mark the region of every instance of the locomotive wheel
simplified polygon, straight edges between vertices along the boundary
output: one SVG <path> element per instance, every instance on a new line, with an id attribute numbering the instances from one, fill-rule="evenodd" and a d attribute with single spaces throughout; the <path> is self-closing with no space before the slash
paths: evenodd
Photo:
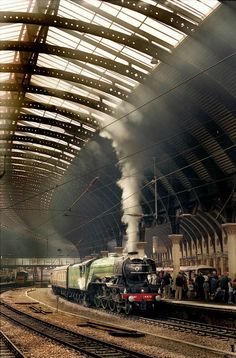
<path id="1" fill-rule="evenodd" d="M 83 302 L 82 302 L 84 307 L 89 307 L 90 304 L 89 303 L 88 296 L 85 294 L 83 297 Z"/>
<path id="2" fill-rule="evenodd" d="M 84 296 L 81 292 L 78 296 L 78 302 L 79 304 L 83 304 L 83 298 Z"/>
<path id="3" fill-rule="evenodd" d="M 99 296 L 97 295 L 95 295 L 94 298 L 94 303 L 97 308 L 99 308 L 101 305 L 101 300 Z"/>
<path id="4" fill-rule="evenodd" d="M 116 309 L 116 303 L 111 297 L 108 302 L 108 304 L 110 311 L 114 312 Z"/>
<path id="5" fill-rule="evenodd" d="M 128 301 L 126 301 L 125 304 L 124 310 L 126 315 L 129 315 L 132 309 L 132 306 L 130 302 Z"/>
<path id="6" fill-rule="evenodd" d="M 102 298 L 101 301 L 101 305 L 103 309 L 107 309 L 108 304 L 108 300 L 106 298 Z"/>
<path id="7" fill-rule="evenodd" d="M 117 313 L 121 313 L 122 309 L 122 306 L 118 303 L 117 302 L 116 309 Z"/>

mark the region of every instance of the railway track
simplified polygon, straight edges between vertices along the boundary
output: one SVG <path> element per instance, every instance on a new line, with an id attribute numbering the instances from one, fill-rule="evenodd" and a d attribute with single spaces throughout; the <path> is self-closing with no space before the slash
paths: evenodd
<path id="1" fill-rule="evenodd" d="M 195 333 L 201 336 L 212 337 L 227 341 L 232 340 L 236 342 L 236 329 L 232 328 L 227 328 L 219 326 L 215 326 L 210 324 L 202 323 L 191 321 L 175 318 L 169 317 L 165 317 L 154 319 L 143 317 L 134 317 L 139 321 L 141 321 L 150 325 L 166 327 L 166 328 L 173 329 L 183 332 Z"/>
<path id="2" fill-rule="evenodd" d="M 1 358 L 16 358 L 14 357 L 21 358 L 25 358 L 25 356 L 13 343 L 1 330 L 0 332 L 0 354 Z"/>
<path id="3" fill-rule="evenodd" d="M 181 319 L 171 317 L 167 317 L 163 316 L 163 317 L 158 316 L 157 318 L 151 318 L 139 316 L 132 315 L 128 316 L 122 313 L 106 311 L 110 314 L 116 316 L 122 316 L 122 318 L 129 320 L 142 322 L 142 323 L 154 326 L 164 327 L 170 329 L 176 330 L 180 332 L 195 333 L 201 336 L 211 337 L 218 338 L 225 341 L 232 341 L 236 342 L 236 329 L 232 328 L 219 326 L 203 323 Z M 103 311 L 105 310 L 99 309 Z"/>
<path id="4" fill-rule="evenodd" d="M 103 358 L 150 358 L 150 356 L 108 343 L 73 332 L 63 328 L 41 320 L 31 316 L 16 309 L 4 303 L 0 303 L 0 314 L 29 329 L 41 335 L 57 342 L 63 345 L 71 348 L 82 353 L 86 354 L 91 357 Z"/>

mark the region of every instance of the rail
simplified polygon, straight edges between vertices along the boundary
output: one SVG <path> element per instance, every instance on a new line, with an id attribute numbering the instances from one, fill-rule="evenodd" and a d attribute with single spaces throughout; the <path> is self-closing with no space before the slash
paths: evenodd
<path id="1" fill-rule="evenodd" d="M 0 303 L 1 305 L 1 309 L 0 314 L 3 315 L 17 323 L 22 325 L 34 331 L 63 345 L 71 348 L 82 353 L 86 354 L 91 357 L 102 358 L 104 357 L 109 358 L 150 358 L 150 356 L 122 347 L 93 338 L 71 331 L 36 318 L 20 311 L 4 303 Z"/>
<path id="2" fill-rule="evenodd" d="M 14 357 L 19 358 L 24 358 L 26 357 L 16 346 L 10 339 L 10 338 L 5 335 L 1 330 L 0 332 L 0 352 L 1 357 L 5 357 L 12 358 Z"/>

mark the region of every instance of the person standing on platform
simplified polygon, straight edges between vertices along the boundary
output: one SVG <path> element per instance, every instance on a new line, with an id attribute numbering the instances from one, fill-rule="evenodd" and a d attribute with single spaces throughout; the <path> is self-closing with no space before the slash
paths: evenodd
<path id="1" fill-rule="evenodd" d="M 233 296 L 232 294 L 233 298 L 233 303 L 236 304 L 236 280 L 235 278 L 232 282 Z"/>
<path id="2" fill-rule="evenodd" d="M 228 304 L 234 304 L 233 299 L 233 289 L 232 280 L 233 279 L 229 278 L 228 287 L 229 285 L 229 293 Z"/>
<path id="3" fill-rule="evenodd" d="M 220 279 L 219 285 L 220 287 L 220 289 L 224 291 L 224 299 L 223 299 L 225 303 L 227 303 L 229 298 L 229 283 L 228 285 L 229 281 L 228 274 L 229 273 L 225 272 Z"/>
<path id="4" fill-rule="evenodd" d="M 171 276 L 169 272 L 165 272 L 163 276 L 163 284 L 164 298 L 170 298 L 171 282 Z"/>
<path id="5" fill-rule="evenodd" d="M 195 294 L 194 283 L 193 279 L 191 279 L 188 284 L 188 287 L 187 296 L 189 300 L 193 300 L 195 298 Z"/>
<path id="6" fill-rule="evenodd" d="M 177 275 L 175 284 L 176 288 L 175 295 L 175 299 L 177 299 L 181 300 L 182 298 L 182 294 L 184 282 L 183 277 L 181 272 L 180 271 L 178 275 Z"/>
<path id="7" fill-rule="evenodd" d="M 201 272 L 198 274 L 197 275 L 195 281 L 196 294 L 196 298 L 202 300 L 204 300 L 205 297 L 204 292 L 203 285 L 205 280 L 204 277 Z"/>
<path id="8" fill-rule="evenodd" d="M 209 299 L 209 293 L 210 289 L 208 277 L 206 277 L 204 283 L 203 282 L 204 295 L 205 301 L 208 301 Z"/>
<path id="9" fill-rule="evenodd" d="M 209 275 L 209 282 L 210 298 L 212 300 L 214 300 L 215 295 L 218 284 L 218 277 L 215 271 L 213 271 L 212 274 Z"/>

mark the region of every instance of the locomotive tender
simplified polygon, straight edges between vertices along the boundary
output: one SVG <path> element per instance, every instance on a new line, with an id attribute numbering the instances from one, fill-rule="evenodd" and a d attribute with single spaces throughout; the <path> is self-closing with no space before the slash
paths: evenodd
<path id="1" fill-rule="evenodd" d="M 156 267 L 155 263 L 152 259 L 144 257 L 139 257 L 137 252 L 120 255 L 115 254 L 111 254 L 107 257 L 103 257 L 98 259 L 94 258 L 80 263 L 71 265 L 58 267 L 53 270 L 51 279 L 52 289 L 54 294 L 63 296 L 67 298 L 89 306 L 91 305 L 119 312 L 123 310 L 128 315 L 133 309 L 146 310 L 153 309 L 161 298 L 157 291 L 156 280 Z"/>

